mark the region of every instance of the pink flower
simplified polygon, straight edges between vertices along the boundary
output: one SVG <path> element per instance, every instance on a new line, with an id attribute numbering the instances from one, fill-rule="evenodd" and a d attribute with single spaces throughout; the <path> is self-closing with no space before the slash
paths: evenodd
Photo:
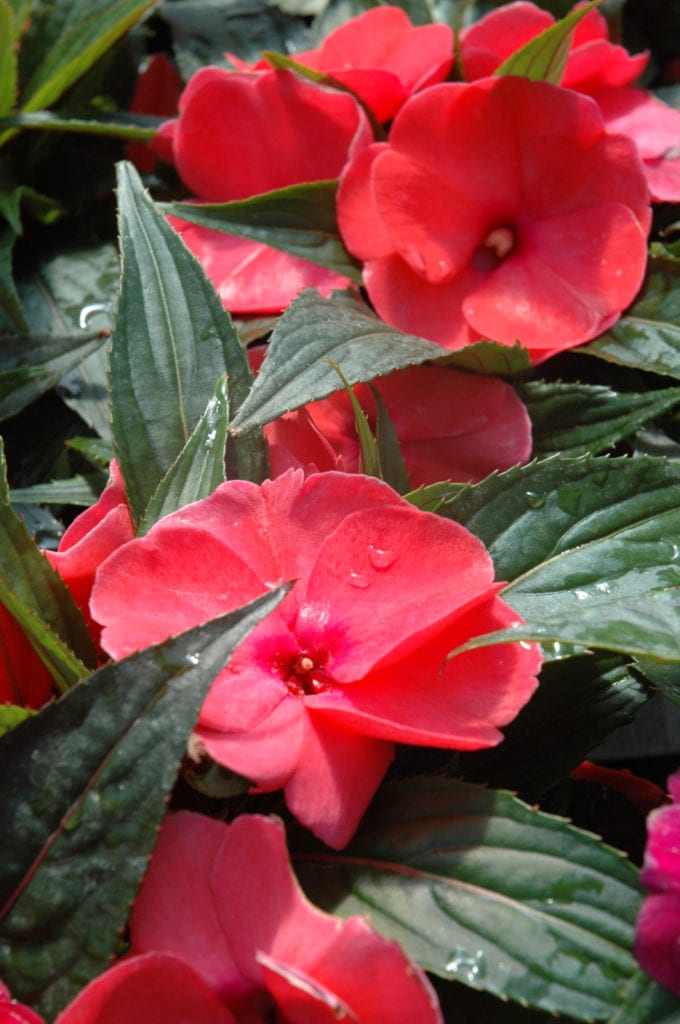
<path id="1" fill-rule="evenodd" d="M 502 738 L 499 727 L 509 722 L 532 694 L 540 659 L 535 647 L 510 644 L 467 652 L 444 664 L 447 654 L 471 637 L 518 622 L 518 616 L 498 597 L 491 559 L 481 543 L 458 524 L 416 509 L 377 479 L 332 472 L 304 477 L 301 471 L 291 471 L 260 486 L 241 481 L 226 482 L 207 498 L 160 520 L 148 533 L 119 549 L 99 568 L 91 602 L 92 615 L 103 624 L 102 645 L 116 659 L 243 604 L 286 580 L 298 581 L 281 606 L 253 631 L 214 682 L 199 719 L 196 736 L 212 758 L 248 778 L 263 792 L 283 788 L 290 811 L 329 844 L 340 848 L 349 840 L 393 757 L 394 741 L 467 750 L 494 745 Z"/>
<path id="2" fill-rule="evenodd" d="M 178 72 L 164 52 L 152 54 L 138 77 L 130 107 L 131 112 L 170 118 L 176 114 L 179 98 L 182 91 L 182 81 Z M 146 143 L 132 142 L 126 146 L 126 158 L 134 164 L 141 173 L 149 174 L 153 170 L 157 161 L 157 157 L 152 146 Z"/>
<path id="3" fill-rule="evenodd" d="M 595 103 L 571 91 L 517 77 L 503 76 L 468 84 L 439 84 L 409 99 L 394 122 L 388 143 L 375 144 L 351 161 L 342 176 L 337 201 L 339 228 L 350 251 L 364 262 L 364 284 L 379 315 L 390 324 L 455 350 L 483 337 L 510 345 L 520 339 L 536 363 L 556 351 L 584 343 L 609 328 L 635 296 L 645 272 L 650 211 L 647 188 L 635 147 L 626 137 L 607 135 Z"/>
<path id="4" fill-rule="evenodd" d="M 389 1020 L 395 1024 L 441 1024 L 442 1018 L 435 995 L 425 975 L 405 956 L 397 944 L 376 933 L 364 918 L 356 916 L 343 921 L 319 911 L 306 900 L 290 867 L 282 825 L 270 818 L 241 816 L 230 825 L 190 812 L 180 812 L 165 821 L 131 918 L 131 955 L 91 983 L 58 1018 L 58 1024 L 146 1024 L 151 1020 L 179 1024 L 263 1024 L 271 1019 L 333 1024 L 339 1019 L 366 1024 Z"/>
<path id="5" fill-rule="evenodd" d="M 652 811 L 648 817 L 648 836 L 641 881 L 650 894 L 645 899 L 636 925 L 635 954 L 642 967 L 659 983 L 680 996 L 680 769 L 668 779 L 668 787 L 673 803 Z"/>
<path id="6" fill-rule="evenodd" d="M 0 1024 L 44 1024 L 43 1019 L 30 1008 L 13 1000 L 7 987 L 6 987 L 0 979 Z"/>
<path id="7" fill-rule="evenodd" d="M 386 5 L 372 8 L 349 20 L 329 34 L 319 48 L 291 54 L 295 61 L 331 77 L 353 91 L 382 123 L 391 120 L 409 95 L 446 78 L 453 64 L 454 52 L 453 32 L 447 24 L 432 24 L 414 27 L 405 11 L 397 7 Z M 264 59 L 254 66 L 259 69 L 269 67 Z M 241 61 L 235 61 L 237 66 L 245 67 Z"/>
<path id="8" fill-rule="evenodd" d="M 641 158 L 652 197 L 656 201 L 680 202 L 680 113 L 664 104 L 642 89 L 630 88 L 647 65 L 649 53 L 630 55 L 624 48 L 609 42 L 607 21 L 599 11 L 593 9 L 577 24 L 561 85 L 591 96 L 598 103 L 608 131 L 627 135 L 634 140 Z M 523 0 L 518 0 L 488 14 L 461 34 L 461 64 L 467 81 L 490 75 L 506 58 L 556 22 L 552 15 Z"/>
<path id="9" fill-rule="evenodd" d="M 337 177 L 351 153 L 363 150 L 373 138 L 365 115 L 351 95 L 312 84 L 287 71 L 241 72 L 205 66 L 192 77 L 179 100 L 179 118 L 162 126 L 155 147 L 172 151 L 172 159 L 184 184 L 202 201 L 216 203 L 247 198 L 279 188 Z M 347 287 L 349 280 L 306 261 L 262 245 L 171 218 L 171 222 L 203 265 L 229 310 L 242 313 L 279 312 L 306 286 L 315 286 L 326 296 L 332 289 Z"/>
<path id="10" fill-rule="evenodd" d="M 495 470 L 503 470 L 529 459 L 531 452 L 531 423 L 525 407 L 510 385 L 496 379 L 433 365 L 409 367 L 373 381 L 395 427 L 412 488 L 444 480 L 459 482 L 478 482 Z M 296 466 L 357 472 L 359 464 L 360 449 L 351 402 L 345 391 L 338 391 L 326 399 L 309 404 L 301 410 L 287 414 L 265 427 L 273 476 Z M 375 402 L 370 388 L 364 384 L 353 389 L 375 433 L 376 417 Z"/>

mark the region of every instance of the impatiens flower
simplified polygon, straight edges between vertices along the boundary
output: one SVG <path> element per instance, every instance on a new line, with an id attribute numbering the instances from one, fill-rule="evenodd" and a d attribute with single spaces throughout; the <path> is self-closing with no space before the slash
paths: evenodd
<path id="1" fill-rule="evenodd" d="M 445 79 L 453 64 L 454 39 L 452 29 L 445 24 L 431 24 L 414 27 L 405 11 L 397 7 L 385 5 L 371 8 L 340 26 L 326 37 L 319 48 L 291 54 L 295 61 L 331 77 L 353 91 L 381 122 L 391 120 L 408 96 L 421 89 Z M 266 61 L 259 61 L 255 68 L 268 67 Z"/>
<path id="2" fill-rule="evenodd" d="M 531 423 L 525 407 L 511 386 L 500 380 L 433 365 L 410 367 L 377 379 L 373 383 L 394 425 L 412 488 L 448 479 L 457 482 L 478 482 L 496 469 L 500 471 L 527 461 L 531 453 Z M 273 476 L 292 466 L 313 467 L 321 471 L 334 468 L 355 473 L 359 467 L 360 449 L 351 402 L 345 391 L 338 391 L 327 398 L 310 404 L 271 423 L 265 429 Z M 375 432 L 376 418 L 375 402 L 370 386 L 355 386 L 354 391 Z"/>
<path id="3" fill-rule="evenodd" d="M 196 727 L 199 741 L 212 758 L 249 779 L 263 792 L 283 787 L 290 811 L 329 844 L 340 848 L 349 840 L 393 757 L 394 741 L 464 750 L 492 746 L 503 738 L 498 728 L 511 720 L 533 692 L 540 658 L 535 647 L 510 644 L 470 651 L 445 662 L 447 654 L 474 636 L 508 626 L 519 618 L 497 595 L 492 562 L 483 545 L 459 524 L 416 509 L 377 479 L 332 472 L 308 476 L 293 470 L 260 486 L 243 481 L 226 482 L 208 497 L 160 520 L 146 535 L 120 548 L 99 568 L 91 600 L 91 614 L 103 624 L 102 645 L 116 659 L 244 604 L 286 580 L 298 581 L 279 608 L 257 627 L 213 683 Z"/>
<path id="4" fill-rule="evenodd" d="M 673 801 L 670 805 L 653 810 L 648 818 L 648 838 L 641 877 L 642 885 L 651 893 L 645 899 L 636 925 L 635 954 L 642 967 L 659 983 L 680 996 L 680 771 L 676 771 L 668 780 L 668 789 Z"/>
<path id="5" fill-rule="evenodd" d="M 608 131 L 627 135 L 634 140 L 641 158 L 652 197 L 656 201 L 680 202 L 680 112 L 669 107 L 642 89 L 632 87 L 647 65 L 649 53 L 630 55 L 624 48 L 609 41 L 606 18 L 597 10 L 592 10 L 584 16 L 575 29 L 561 85 L 591 96 L 598 103 Z M 461 33 L 461 62 L 465 80 L 470 81 L 490 75 L 513 53 L 556 22 L 553 16 L 525 0 L 518 0 L 490 13 Z"/>
<path id="6" fill-rule="evenodd" d="M 205 1024 L 264 1024 L 270 1021 L 328 1024 L 343 1020 L 357 1024 L 413 1024 L 442 1024 L 438 1001 L 425 975 L 407 958 L 396 943 L 376 933 L 365 918 L 357 916 L 342 921 L 315 908 L 305 898 L 291 869 L 281 823 L 258 816 L 240 816 L 230 825 L 190 812 L 180 812 L 165 821 L 132 915 L 130 955 L 91 983 L 57 1019 L 57 1024 Z"/>
<path id="7" fill-rule="evenodd" d="M 635 147 L 628 138 L 606 134 L 595 102 L 572 91 L 518 77 L 502 76 L 471 83 L 437 85 L 409 99 L 395 119 L 388 143 L 376 143 L 353 160 L 342 175 L 337 202 L 339 228 L 349 250 L 364 262 L 364 283 L 377 313 L 390 324 L 455 350 L 483 337 L 510 345 L 520 340 L 535 361 L 593 338 L 613 325 L 640 287 L 645 269 L 650 212 L 647 187 Z"/>
<path id="8" fill-rule="evenodd" d="M 164 52 L 159 52 L 151 55 L 143 70 L 139 74 L 130 107 L 131 112 L 170 118 L 176 114 L 179 100 L 182 90 L 182 81 L 177 70 Z M 156 167 L 157 155 L 147 143 L 131 142 L 126 146 L 126 158 L 136 166 L 141 173 L 149 173 Z"/>
<path id="9" fill-rule="evenodd" d="M 191 78 L 179 101 L 179 118 L 162 126 L 156 145 L 158 151 L 169 151 L 183 183 L 202 201 L 217 203 L 240 199 L 300 183 L 337 178 L 350 154 L 364 149 L 373 139 L 367 118 L 351 94 L 313 84 L 288 71 L 238 72 L 216 67 L 204 67 Z M 174 219 L 170 220 L 202 264 L 228 309 L 239 313 L 280 312 L 305 286 L 314 286 L 323 294 L 348 285 L 348 279 L 304 260 L 259 244 Z"/>

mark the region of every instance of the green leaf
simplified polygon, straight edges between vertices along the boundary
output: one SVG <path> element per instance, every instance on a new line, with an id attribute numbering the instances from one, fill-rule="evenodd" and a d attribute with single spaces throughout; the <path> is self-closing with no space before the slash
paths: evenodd
<path id="1" fill-rule="evenodd" d="M 451 352 L 438 361 L 443 365 L 450 366 L 463 370 L 497 376 L 515 376 L 530 368 L 531 364 L 527 350 L 518 342 L 511 346 L 503 345 L 497 342 L 489 341 L 479 341 L 468 345 L 463 349 L 455 352 Z"/>
<path id="2" fill-rule="evenodd" d="M 226 479 L 224 459 L 228 422 L 228 404 L 226 379 L 222 378 L 218 384 L 215 395 L 208 404 L 205 412 L 178 458 L 161 482 L 148 505 L 138 530 L 138 535 L 144 535 L 160 518 L 210 494 Z"/>
<path id="3" fill-rule="evenodd" d="M 161 208 L 167 213 L 207 228 L 249 239 L 295 255 L 359 282 L 362 278 L 357 262 L 349 255 L 340 238 L 335 215 L 335 196 L 338 181 L 318 181 L 283 188 L 248 199 L 219 204 L 171 203 L 162 204 Z"/>
<path id="4" fill-rule="evenodd" d="M 110 355 L 110 385 L 114 446 L 118 456 L 133 520 L 139 524 L 157 487 L 180 455 L 214 394 L 217 380 L 226 374 L 235 395 L 245 393 L 251 378 L 248 362 L 228 316 L 202 268 L 142 189 L 137 172 L 128 164 L 119 164 L 119 214 L 122 257 L 122 281 Z"/>
<path id="5" fill-rule="evenodd" d="M 680 466 L 659 459 L 640 457 L 633 459 L 586 458 L 580 459 L 552 458 L 494 476 L 476 486 L 452 490 L 450 499 L 440 496 L 439 513 L 457 519 L 484 542 L 492 555 L 498 578 L 510 581 L 503 591 L 504 597 L 528 623 L 528 628 L 512 631 L 516 640 L 531 638 L 604 648 L 644 656 L 679 659 L 677 639 L 680 614 L 680 548 L 677 541 L 680 530 Z"/>
<path id="6" fill-rule="evenodd" d="M 21 93 L 21 109 L 26 112 L 39 110 L 49 106 L 83 75 L 153 4 L 155 0 L 71 0 L 67 3 L 52 4 L 42 0 L 32 10 L 31 25 L 21 48 L 22 71 L 27 79 Z"/>
<path id="7" fill-rule="evenodd" d="M 13 21 L 14 15 L 6 0 L 0 0 L 0 118 L 10 113 L 14 104 L 17 88 L 17 68 L 16 51 L 14 43 Z"/>
<path id="8" fill-rule="evenodd" d="M 89 119 L 66 117 L 44 110 L 37 110 L 30 113 L 23 113 L 12 116 L 0 115 L 0 131 L 8 129 L 36 130 L 99 136 L 130 141 L 148 142 L 156 135 L 158 127 L 164 119 L 141 115 L 125 114 L 118 115 L 117 119 Z"/>
<path id="9" fill-rule="evenodd" d="M 630 723 L 635 713 L 649 698 L 648 690 L 620 657 L 612 655 L 582 655 L 570 659 L 548 662 L 542 669 L 539 687 L 529 702 L 509 725 L 503 727 L 504 740 L 497 747 L 462 755 L 460 769 L 467 780 L 516 790 L 523 799 L 533 802 L 566 777 L 597 746 L 615 729 Z"/>
<path id="10" fill-rule="evenodd" d="M 376 441 L 379 472 L 379 476 L 400 494 L 404 494 L 410 490 L 411 486 L 407 469 L 402 456 L 398 437 L 393 423 L 389 416 L 387 409 L 377 389 L 370 387 L 376 404 Z"/>
<path id="11" fill-rule="evenodd" d="M 680 401 L 680 388 L 670 388 L 637 394 L 619 393 L 608 387 L 564 382 L 553 383 L 538 381 L 518 385 L 518 393 L 527 406 L 533 427 L 533 451 L 535 456 L 557 453 L 572 457 L 590 453 L 594 455 L 612 447 L 621 440 L 638 430 L 651 420 L 674 408 Z"/>
<path id="12" fill-rule="evenodd" d="M 345 299 L 324 299 L 309 288 L 295 300 L 282 316 L 272 335 L 267 355 L 250 392 L 230 426 L 234 434 L 266 424 L 286 412 L 326 396 L 337 390 L 337 376 L 330 363 L 338 364 L 350 385 L 369 380 L 398 368 L 441 358 L 443 353 L 441 346 L 401 332 L 384 324 L 367 309 Z"/>
<path id="13" fill-rule="evenodd" d="M 636 666 L 653 687 L 675 704 L 680 705 L 680 666 L 676 663 L 667 664 L 639 657 L 636 661 Z"/>
<path id="14" fill-rule="evenodd" d="M 64 375 L 91 353 L 100 348 L 108 336 L 108 332 L 97 332 L 77 335 L 57 336 L 44 335 L 29 337 L 16 335 L 2 340 L 0 344 L 0 421 L 16 414 L 43 394 L 57 385 Z"/>
<path id="15" fill-rule="evenodd" d="M 100 474 L 80 475 L 66 479 L 58 479 L 45 483 L 33 485 L 29 487 L 10 489 L 9 496 L 11 503 L 38 504 L 71 505 L 89 507 L 97 501 L 106 483 L 106 474 Z"/>
<path id="16" fill-rule="evenodd" d="M 342 915 L 367 912 L 378 931 L 398 940 L 410 956 L 434 973 L 538 1009 L 567 1014 L 581 1020 L 606 1020 L 617 1009 L 621 993 L 636 969 L 631 949 L 640 896 L 636 870 L 621 854 L 558 818 L 534 810 L 508 794 L 442 778 L 416 778 L 385 786 L 347 852 L 319 856 L 318 889 L 306 868 L 303 877 L 314 898 L 322 898 Z"/>
<path id="17" fill-rule="evenodd" d="M 93 465 L 98 468 L 107 469 L 115 454 L 111 443 L 100 438 L 78 437 L 68 439 L 66 446 L 78 452 Z"/>
<path id="18" fill-rule="evenodd" d="M 653 259 L 648 262 L 647 276 L 636 301 L 612 328 L 594 341 L 578 349 L 580 353 L 597 357 L 606 361 L 670 377 L 680 380 L 680 266 L 677 262 Z"/>
<path id="19" fill-rule="evenodd" d="M 243 608 L 101 669 L 83 685 L 0 739 L 0 755 L 6 768 L 0 779 L 0 830 L 12 839 L 0 863 L 0 973 L 17 999 L 27 1002 L 50 1019 L 79 992 L 85 983 L 103 970 L 117 949 L 120 935 L 148 861 L 185 746 L 211 682 L 246 635 L 282 598 L 281 588 Z"/>
<path id="20" fill-rule="evenodd" d="M 4 450 L 0 441 L 1 474 L 0 479 L 0 581 L 3 585 L 0 591 L 0 600 L 12 614 L 22 608 L 35 620 L 35 629 L 45 628 L 72 649 L 71 659 L 77 678 L 83 678 L 82 666 L 78 666 L 78 659 L 92 668 L 96 662 L 95 652 L 82 613 L 76 605 L 69 589 L 38 548 L 23 523 L 15 514 L 10 506 L 4 462 Z"/>
<path id="21" fill-rule="evenodd" d="M 670 992 L 660 986 L 641 970 L 637 969 L 622 996 L 621 1002 L 615 1013 L 610 1019 L 609 1024 L 680 1024 L 680 1000 Z"/>
<path id="22" fill-rule="evenodd" d="M 602 0 L 592 0 L 592 2 L 573 12 L 535 37 L 504 61 L 496 71 L 495 75 L 512 75 L 525 77 L 534 81 L 546 81 L 556 85 L 560 84 L 564 71 L 575 28 L 579 21 L 599 4 Z"/>
<path id="23" fill-rule="evenodd" d="M 354 423 L 360 445 L 359 466 L 359 472 L 369 476 L 380 477 L 380 470 L 376 439 L 373 434 L 367 416 L 338 364 L 329 360 L 329 364 L 339 376 L 351 405 L 354 417 Z"/>

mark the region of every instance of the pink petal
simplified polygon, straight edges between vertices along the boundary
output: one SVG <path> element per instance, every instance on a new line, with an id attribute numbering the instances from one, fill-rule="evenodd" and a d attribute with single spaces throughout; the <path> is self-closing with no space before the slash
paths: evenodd
<path id="1" fill-rule="evenodd" d="M 370 738 L 347 730 L 345 723 L 336 723 L 327 716 L 310 712 L 305 720 L 305 732 L 299 765 L 284 788 L 286 803 L 296 818 L 329 846 L 339 850 L 349 842 L 393 758 L 393 744 Z"/>
<path id="2" fill-rule="evenodd" d="M 644 970 L 663 986 L 680 996 L 680 894 L 675 893 L 652 895 L 645 899 L 637 921 L 634 949 L 635 956 Z"/>
<path id="3" fill-rule="evenodd" d="M 262 953 L 258 953 L 257 959 L 261 969 L 263 981 L 274 1001 L 281 1019 L 299 1024 L 336 1024 L 339 1019 L 351 1024 L 359 1024 L 359 1020 L 348 1006 L 336 996 L 313 979 L 308 977 L 301 971 L 289 967 Z"/>
<path id="4" fill-rule="evenodd" d="M 458 749 L 476 749 L 497 744 L 502 738 L 499 728 L 509 723 L 530 698 L 537 686 L 536 676 L 540 667 L 540 653 L 535 645 L 506 644 L 465 652 L 446 662 L 447 655 L 472 637 L 507 627 L 518 621 L 516 613 L 497 597 L 487 596 L 430 641 L 427 649 L 376 671 L 358 685 L 326 691 L 307 701 L 317 710 L 365 734 L 393 741 Z"/>
<path id="5" fill-rule="evenodd" d="M 526 0 L 516 0 L 486 15 L 461 33 L 461 51 L 460 60 L 465 80 L 470 81 L 491 75 L 501 63 L 537 35 L 554 24 L 554 17 Z"/>
<path id="6" fill-rule="evenodd" d="M 157 1024 L 237 1024 L 237 1019 L 195 971 L 180 959 L 156 953 L 123 960 L 91 982 L 57 1018 L 59 1024 Z"/>
<path id="7" fill-rule="evenodd" d="M 287 696 L 274 707 L 268 716 L 246 732 L 232 732 L 229 728 L 230 721 L 228 715 L 222 728 L 209 728 L 199 719 L 196 734 L 214 760 L 235 772 L 254 782 L 261 791 L 272 791 L 286 784 L 298 767 L 302 754 L 307 714 L 303 701 L 296 697 Z"/>
<path id="8" fill-rule="evenodd" d="M 401 652 L 422 646 L 425 638 L 491 587 L 493 579 L 493 565 L 481 542 L 457 524 L 404 503 L 397 507 L 384 507 L 378 518 L 372 510 L 347 515 L 321 547 L 308 581 L 300 584 L 298 614 L 293 628 L 301 649 L 323 659 L 323 667 L 336 683 L 349 683 L 362 678 L 379 661 L 390 660 L 398 646 Z M 367 634 L 366 622 L 373 622 L 373 629 Z M 452 592 L 451 583 L 455 578 L 456 586 Z"/>
<path id="9" fill-rule="evenodd" d="M 353 285 L 349 279 L 306 260 L 262 244 L 195 225 L 177 218 L 168 219 L 193 254 L 197 257 L 221 298 L 224 306 L 233 312 L 245 314 L 262 313 L 278 313 L 285 309 L 304 288 L 314 287 L 324 296 Z"/>
<path id="10" fill-rule="evenodd" d="M 647 819 L 648 835 L 643 868 L 641 875 L 641 883 L 652 892 L 663 892 L 672 891 L 680 896 L 680 857 L 678 853 L 680 849 L 680 804 L 675 802 L 670 805 L 661 807 L 651 812 Z"/>
<path id="11" fill-rule="evenodd" d="M 0 1024 L 44 1024 L 43 1018 L 36 1013 L 29 1007 L 12 999 L 10 991 L 4 983 L 0 979 Z"/>
<path id="12" fill-rule="evenodd" d="M 0 704 L 11 704 L 37 710 L 45 704 L 54 693 L 54 683 L 52 677 L 42 663 L 22 629 L 16 621 L 4 607 L 0 604 Z"/>
<path id="13" fill-rule="evenodd" d="M 174 158 L 179 173 L 186 185 L 205 201 L 218 202 L 243 198 L 301 182 L 336 178 L 347 160 L 349 148 L 363 149 L 373 140 L 368 122 L 350 94 L 318 86 L 287 71 L 273 71 L 244 73 L 206 66 L 193 75 L 181 98 L 179 123 L 174 134 Z M 277 132 L 269 130 L 276 123 Z"/>
<path id="14" fill-rule="evenodd" d="M 372 178 L 372 168 L 379 155 L 387 150 L 387 143 L 376 143 L 361 152 L 350 161 L 343 172 L 336 197 L 337 216 L 339 229 L 344 242 L 352 254 L 363 261 L 389 255 L 393 248 L 392 241 L 378 211 Z"/>
<path id="15" fill-rule="evenodd" d="M 225 825 L 221 822 L 187 810 L 166 816 L 141 888 L 134 905 L 130 922 L 131 936 L 131 955 L 157 953 L 179 958 L 200 975 L 206 985 L 222 998 L 243 990 L 243 980 L 232 959 L 229 943 L 222 927 L 212 891 L 207 883 L 224 839 Z"/>

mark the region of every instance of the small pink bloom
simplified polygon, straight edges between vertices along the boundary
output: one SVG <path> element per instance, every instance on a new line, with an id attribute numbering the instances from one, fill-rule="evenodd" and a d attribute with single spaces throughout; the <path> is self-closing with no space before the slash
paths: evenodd
<path id="1" fill-rule="evenodd" d="M 645 899 L 637 922 L 635 946 L 635 954 L 642 967 L 658 982 L 680 997 L 680 769 L 668 779 L 668 787 L 673 803 L 652 811 L 648 817 L 648 836 L 641 881 L 650 894 Z"/>
<path id="2" fill-rule="evenodd" d="M 458 524 L 414 508 L 378 479 L 332 472 L 312 475 L 292 471 L 260 486 L 237 480 L 221 485 L 211 496 L 159 521 L 148 534 L 120 548 L 99 568 L 90 611 L 104 626 L 102 645 L 116 659 L 242 605 L 286 580 L 298 580 L 289 596 L 236 651 L 226 669 L 215 680 L 200 715 L 197 734 L 208 754 L 266 791 L 283 787 L 290 811 L 332 846 L 341 847 L 349 840 L 392 759 L 394 741 L 467 750 L 494 745 L 502 738 L 499 727 L 509 722 L 533 692 L 540 659 L 536 648 L 512 644 L 471 651 L 445 663 L 447 654 L 471 637 L 518 622 L 518 616 L 498 597 L 491 559 L 481 543 Z"/>
<path id="3" fill-rule="evenodd" d="M 501 471 L 529 459 L 531 452 L 531 423 L 525 407 L 510 385 L 497 379 L 437 366 L 416 366 L 397 371 L 373 382 L 394 425 L 412 488 L 444 480 L 459 482 L 478 482 L 495 470 Z M 326 399 L 309 404 L 302 410 L 287 414 L 265 427 L 273 476 L 294 466 L 313 467 L 320 471 L 336 468 L 350 473 L 358 470 L 360 449 L 351 402 L 345 391 L 338 391 Z M 370 388 L 366 384 L 355 386 L 354 390 L 374 432 L 376 424 L 375 402 Z"/>
<path id="4" fill-rule="evenodd" d="M 680 202 L 680 112 L 660 102 L 644 90 L 631 87 L 645 68 L 649 57 L 648 52 L 631 56 L 624 48 L 609 41 L 607 21 L 599 11 L 593 9 L 576 26 L 561 85 L 592 97 L 599 104 L 607 131 L 629 136 L 637 145 L 653 201 Z M 465 78 L 469 81 L 492 74 L 500 64 L 541 32 L 551 27 L 556 22 L 552 15 L 523 0 L 518 0 L 490 13 L 461 33 L 461 61 Z"/>
<path id="5" fill-rule="evenodd" d="M 26 1005 L 17 1002 L 12 999 L 9 990 L 0 979 L 0 1024 L 44 1024 L 43 1019 Z"/>
<path id="6" fill-rule="evenodd" d="M 180 98 L 178 119 L 164 125 L 158 137 L 165 149 L 171 147 L 173 161 L 184 184 L 202 201 L 217 203 L 241 199 L 296 184 L 337 178 L 350 154 L 362 150 L 373 138 L 366 117 L 350 94 L 317 86 L 287 71 L 241 72 L 206 66 L 193 76 Z M 280 312 L 304 286 L 316 286 L 323 294 L 348 285 L 348 279 L 303 260 L 265 246 L 171 218 L 171 222 L 200 261 L 229 309 L 241 313 Z"/>
<path id="7" fill-rule="evenodd" d="M 385 5 L 372 8 L 349 20 L 328 35 L 319 48 L 291 54 L 295 61 L 331 77 L 351 89 L 370 109 L 380 123 L 391 120 L 409 95 L 446 78 L 453 64 L 454 39 L 451 27 L 443 24 L 432 24 L 414 27 L 405 11 L 396 7 Z M 255 67 L 267 67 L 266 62 L 260 61 Z"/>
<path id="8" fill-rule="evenodd" d="M 466 84 L 437 85 L 409 99 L 395 120 L 388 143 L 375 144 L 351 161 L 342 176 L 337 201 L 339 226 L 347 247 L 364 263 L 364 283 L 378 314 L 390 324 L 455 350 L 483 337 L 510 345 L 519 339 L 536 363 L 556 351 L 584 343 L 610 327 L 635 296 L 644 275 L 651 215 L 647 188 L 635 146 L 625 137 L 606 134 L 595 102 L 566 89 L 506 75 Z"/>

